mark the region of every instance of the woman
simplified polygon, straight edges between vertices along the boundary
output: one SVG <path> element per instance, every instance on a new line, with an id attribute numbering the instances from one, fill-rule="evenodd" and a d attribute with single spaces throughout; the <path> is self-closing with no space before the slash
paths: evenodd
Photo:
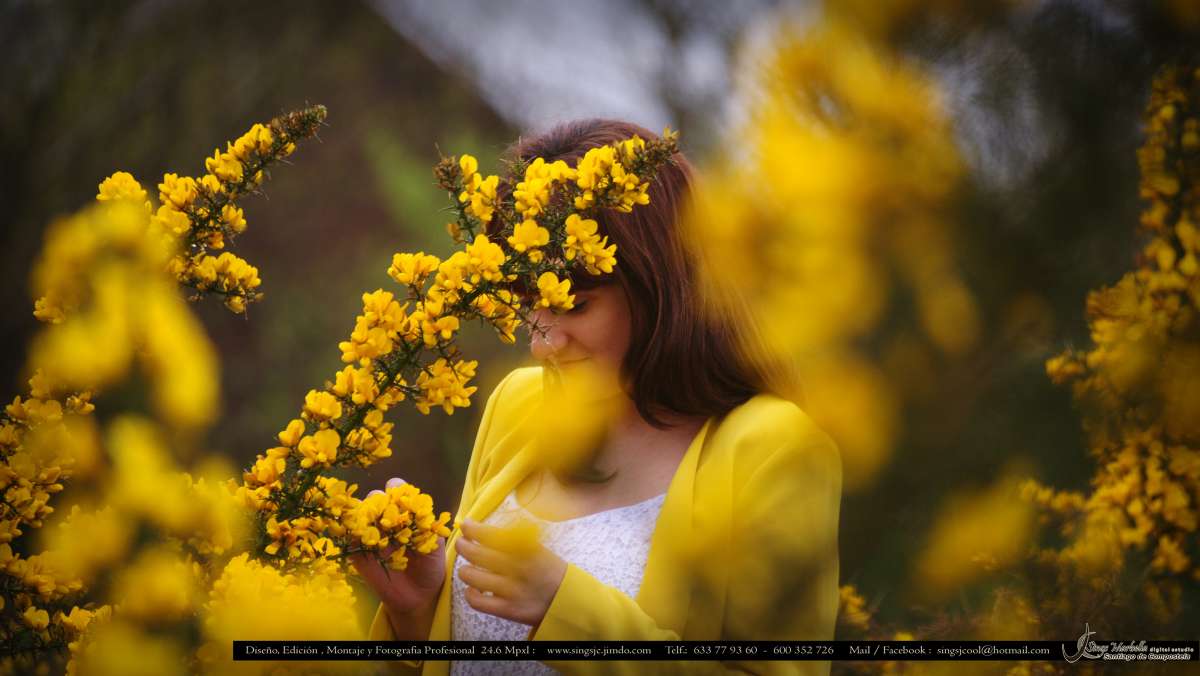
<path id="1" fill-rule="evenodd" d="M 536 313 L 530 351 L 545 366 L 515 370 L 498 385 L 486 404 L 458 509 L 466 521 L 436 552 L 413 559 L 406 571 L 386 574 L 378 564 L 359 557 L 355 565 L 383 599 L 371 630 L 371 639 L 436 640 L 506 639 L 575 640 L 832 639 L 838 600 L 837 525 L 842 471 L 835 446 L 794 403 L 781 396 L 780 370 L 749 357 L 750 323 L 702 308 L 698 264 L 681 231 L 680 216 L 693 179 L 687 161 L 679 154 L 674 163 L 661 168 L 649 191 L 650 203 L 625 214 L 608 211 L 596 220 L 617 248 L 618 264 L 611 275 L 574 277 L 575 309 L 563 314 Z M 597 400 L 616 400 L 618 412 L 585 467 L 569 471 L 539 462 L 538 411 L 550 375 L 569 383 L 596 366 L 613 375 L 593 388 Z M 635 125 L 606 119 L 564 124 L 540 136 L 519 141 L 513 152 L 520 159 L 564 160 L 573 165 L 590 148 L 652 133 Z M 724 662 L 545 662 L 564 673 L 723 672 L 828 673 L 829 662 L 741 661 L 729 655 Z M 543 525 L 542 543 L 519 549 L 498 528 L 519 515 Z M 395 662 L 398 671 L 447 674 L 450 663 Z M 455 662 L 453 672 L 497 673 L 495 662 Z M 512 663 L 518 673 L 549 672 L 540 662 Z"/>

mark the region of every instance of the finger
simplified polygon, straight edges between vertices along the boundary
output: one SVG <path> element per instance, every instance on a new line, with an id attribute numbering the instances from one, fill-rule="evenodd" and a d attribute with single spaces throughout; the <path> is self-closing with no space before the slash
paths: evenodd
<path id="1" fill-rule="evenodd" d="M 384 494 L 384 491 L 377 489 L 375 489 L 368 492 L 367 497 L 370 497 L 376 494 Z"/>
<path id="2" fill-rule="evenodd" d="M 518 589 L 511 579 L 487 570 L 470 565 L 463 565 L 458 572 L 459 578 L 470 587 L 505 598 L 514 598 Z"/>
<path id="3" fill-rule="evenodd" d="M 512 557 L 501 551 L 489 548 L 476 542 L 460 537 L 456 542 L 456 552 L 474 566 L 502 574 L 508 574 L 516 569 L 516 562 Z"/>
<path id="4" fill-rule="evenodd" d="M 386 571 L 382 568 L 375 556 L 365 553 L 356 553 L 348 557 L 358 575 L 364 579 L 377 593 L 386 588 L 389 582 L 389 577 Z"/>
<path id="5" fill-rule="evenodd" d="M 463 533 L 467 538 L 490 548 L 505 550 L 505 546 L 509 538 L 505 537 L 505 529 L 500 527 L 482 523 L 471 519 L 463 520 L 462 527 Z"/>
<path id="6" fill-rule="evenodd" d="M 537 525 L 527 520 L 521 520 L 502 526 L 494 526 L 471 520 L 464 520 L 462 529 L 464 536 L 489 548 L 501 551 L 520 558 L 528 557 L 541 548 Z"/>
<path id="7" fill-rule="evenodd" d="M 404 485 L 407 483 L 404 479 L 397 477 L 393 477 L 388 480 L 385 485 L 386 488 L 396 488 Z"/>
<path id="8" fill-rule="evenodd" d="M 511 614 L 508 600 L 499 596 L 490 596 L 479 590 L 468 586 L 464 594 L 464 598 L 471 607 L 480 612 L 515 621 Z"/>

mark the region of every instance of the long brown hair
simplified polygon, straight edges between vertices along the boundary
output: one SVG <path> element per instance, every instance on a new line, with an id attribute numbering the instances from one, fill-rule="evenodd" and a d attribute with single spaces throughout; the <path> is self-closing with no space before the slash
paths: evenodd
<path id="1" fill-rule="evenodd" d="M 605 284 L 620 284 L 632 312 L 631 343 L 622 365 L 621 376 L 638 411 L 648 423 L 661 429 L 670 427 L 663 414 L 706 418 L 723 415 L 758 393 L 775 390 L 776 376 L 747 346 L 756 340 L 749 322 L 735 311 L 711 312 L 701 300 L 701 266 L 691 243 L 686 241 L 680 223 L 694 183 L 694 171 L 682 152 L 674 154 L 673 161 L 661 167 L 649 189 L 649 205 L 637 206 L 628 214 L 606 209 L 596 216 L 601 234 L 617 245 L 617 263 L 612 274 L 595 277 L 585 274 L 572 276 L 574 288 Z M 561 159 L 574 166 L 589 149 L 607 145 L 638 135 L 647 141 L 658 135 L 630 122 L 606 119 L 587 119 L 560 124 L 543 133 L 519 139 L 507 152 L 509 159 L 527 162 L 539 156 L 548 162 Z"/>

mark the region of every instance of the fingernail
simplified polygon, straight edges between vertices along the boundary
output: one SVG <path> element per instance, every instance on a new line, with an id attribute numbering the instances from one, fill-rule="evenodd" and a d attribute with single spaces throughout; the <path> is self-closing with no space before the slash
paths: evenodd
<path id="1" fill-rule="evenodd" d="M 369 497 L 374 495 L 377 494 L 382 494 L 385 492 L 384 491 L 376 489 L 368 492 L 367 496 Z"/>
<path id="2" fill-rule="evenodd" d="M 399 487 L 407 483 L 404 479 L 397 477 L 393 477 L 385 483 L 386 488 L 394 488 Z"/>

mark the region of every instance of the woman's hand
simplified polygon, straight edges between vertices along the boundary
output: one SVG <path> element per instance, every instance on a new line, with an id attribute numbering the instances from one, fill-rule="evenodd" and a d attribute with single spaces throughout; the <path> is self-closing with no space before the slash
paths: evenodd
<path id="1" fill-rule="evenodd" d="M 376 555 L 359 552 L 349 557 L 356 570 L 376 592 L 388 613 L 396 639 L 427 640 L 432 612 L 445 579 L 445 538 L 439 538 L 437 549 L 428 554 L 411 553 L 404 571 L 390 570 Z M 402 485 L 406 482 L 399 478 L 391 478 L 385 485 L 390 488 Z M 384 560 L 396 549 L 398 545 L 391 545 L 380 552 Z"/>
<path id="2" fill-rule="evenodd" d="M 468 586 L 464 598 L 475 610 L 537 628 L 544 617 L 567 571 L 567 563 L 540 543 L 506 536 L 504 529 L 467 520 L 462 523 L 462 536 L 456 542 L 456 552 L 469 562 L 459 569 L 459 577 Z"/>

